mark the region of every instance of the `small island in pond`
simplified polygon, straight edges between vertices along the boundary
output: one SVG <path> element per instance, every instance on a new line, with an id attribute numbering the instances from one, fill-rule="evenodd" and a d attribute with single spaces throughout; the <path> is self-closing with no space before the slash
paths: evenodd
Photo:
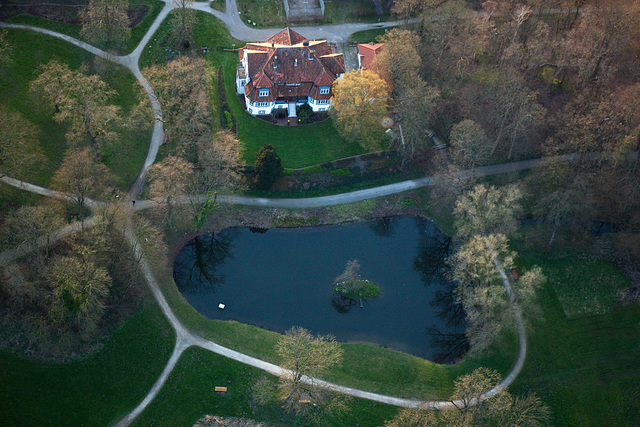
<path id="1" fill-rule="evenodd" d="M 364 300 L 376 298 L 380 293 L 380 287 L 365 279 L 361 279 L 358 273 L 360 265 L 358 260 L 348 261 L 344 272 L 335 279 L 333 291 L 337 294 L 344 297 L 355 300 Z"/>

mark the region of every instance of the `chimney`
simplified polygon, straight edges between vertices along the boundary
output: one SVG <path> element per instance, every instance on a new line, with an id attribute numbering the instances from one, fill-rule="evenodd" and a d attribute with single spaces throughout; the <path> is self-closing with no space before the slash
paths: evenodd
<path id="1" fill-rule="evenodd" d="M 308 40 L 304 40 L 303 42 L 303 46 L 307 47 L 309 46 L 309 42 Z"/>

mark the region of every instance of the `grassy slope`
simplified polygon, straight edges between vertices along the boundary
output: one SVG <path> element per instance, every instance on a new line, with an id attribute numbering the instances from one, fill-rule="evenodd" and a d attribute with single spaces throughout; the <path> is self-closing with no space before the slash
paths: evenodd
<path id="1" fill-rule="evenodd" d="M 549 283 L 541 293 L 542 320 L 532 321 L 528 328 L 529 354 L 523 370 L 511 390 L 517 393 L 536 392 L 553 409 L 554 425 L 608 425 L 612 420 L 618 425 L 631 425 L 638 422 L 640 386 L 637 381 L 640 364 L 640 331 L 637 326 L 640 319 L 640 310 L 637 306 L 615 307 L 607 314 L 568 320 L 565 315 L 552 287 Z M 329 373 L 326 379 L 354 387 L 406 397 L 445 398 L 450 394 L 453 379 L 480 366 L 489 366 L 506 375 L 512 367 L 517 353 L 517 341 L 514 333 L 509 333 L 486 354 L 476 357 L 467 357 L 457 365 L 443 366 L 400 353 L 377 347 L 350 344 L 344 345 L 345 359 L 343 366 Z M 156 266 L 164 291 L 177 314 L 191 327 L 203 335 L 221 344 L 276 363 L 277 359 L 273 349 L 279 335 L 246 325 L 205 319 L 184 301 L 174 285 L 167 266 Z M 521 255 L 518 262 L 518 268 L 526 268 L 534 263 L 542 266 L 549 275 L 561 271 L 567 266 L 585 266 L 582 277 L 575 277 L 576 281 L 586 280 L 592 273 L 588 267 L 589 262 L 574 254 L 551 262 L 526 248 L 516 241 L 513 246 Z M 620 277 L 617 269 L 610 268 L 610 277 Z M 201 411 L 211 412 L 204 403 Z"/>
<path id="2" fill-rule="evenodd" d="M 0 353 L 0 408 L 0 425 L 49 425 L 53 426 L 70 425 L 107 425 L 116 422 L 139 403 L 157 379 L 170 355 L 174 340 L 174 333 L 156 305 L 151 305 L 137 315 L 112 337 L 105 347 L 86 361 L 61 365 L 37 363 L 20 359 L 5 353 Z"/>

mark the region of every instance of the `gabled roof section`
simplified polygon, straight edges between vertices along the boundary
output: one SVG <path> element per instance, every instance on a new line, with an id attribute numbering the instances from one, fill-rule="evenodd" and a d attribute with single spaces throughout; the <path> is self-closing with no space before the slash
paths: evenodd
<path id="1" fill-rule="evenodd" d="M 335 78 L 329 75 L 325 70 L 326 69 L 322 69 L 322 70 L 318 75 L 314 81 L 315 86 L 331 86 L 335 80 Z"/>
<path id="2" fill-rule="evenodd" d="M 257 88 L 272 88 L 274 84 L 272 80 L 263 72 L 265 71 L 260 71 L 255 77 L 253 80 L 253 85 Z"/>
<path id="3" fill-rule="evenodd" d="M 373 43 L 371 42 L 367 44 L 358 44 L 358 51 L 360 58 L 361 65 L 363 69 L 369 69 L 375 72 L 378 72 L 378 65 L 376 60 L 378 55 L 384 50 L 385 43 Z"/>
<path id="4" fill-rule="evenodd" d="M 334 54 L 324 55 L 320 57 L 325 67 L 333 73 L 337 75 L 345 73 L 345 67 L 343 54 Z"/>
<path id="5" fill-rule="evenodd" d="M 266 40 L 266 42 L 269 43 L 274 42 L 272 43 L 278 44 L 292 46 L 296 44 L 302 43 L 307 40 L 303 36 L 287 27 L 283 30 Z"/>

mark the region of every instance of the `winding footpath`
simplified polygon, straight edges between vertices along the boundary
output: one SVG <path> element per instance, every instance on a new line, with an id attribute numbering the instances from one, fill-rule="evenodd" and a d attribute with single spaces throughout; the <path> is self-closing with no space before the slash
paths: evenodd
<path id="1" fill-rule="evenodd" d="M 149 168 L 153 164 L 164 137 L 161 108 L 152 87 L 139 70 L 139 58 L 145 46 L 173 8 L 171 0 L 164 0 L 165 5 L 136 49 L 128 55 L 118 56 L 107 53 L 86 43 L 65 35 L 48 30 L 24 25 L 0 23 L 0 28 L 17 29 L 37 32 L 66 41 L 91 53 L 126 67 L 133 73 L 147 93 L 153 110 L 153 129 L 148 153 L 143 166 L 128 193 L 129 197 L 122 202 L 126 207 L 128 216 L 124 230 L 126 239 L 133 249 L 147 283 L 162 311 L 176 332 L 176 342 L 173 352 L 162 373 L 152 388 L 139 405 L 120 421 L 116 426 L 128 426 L 147 406 L 156 396 L 166 381 L 184 350 L 192 346 L 197 346 L 276 375 L 280 375 L 285 371 L 281 367 L 227 348 L 205 339 L 185 328 L 173 312 L 160 289 L 151 267 L 142 250 L 142 246 L 133 229 L 131 214 L 135 211 L 153 207 L 154 201 L 138 201 L 134 208 L 130 203 L 131 199 L 137 199 L 142 192 Z M 273 199 L 225 195 L 218 196 L 218 202 L 267 207 L 316 207 L 348 203 L 402 192 L 430 185 L 435 177 L 407 181 L 349 193 L 314 198 L 292 199 Z M 424 401 L 394 397 L 346 387 L 313 378 L 306 378 L 305 380 L 347 395 L 403 407 L 416 407 L 423 406 L 436 409 L 453 408 L 463 402 L 439 401 Z M 239 17 L 235 0 L 226 0 L 226 13 L 210 9 L 208 3 L 195 3 L 194 8 L 214 15 L 225 23 L 233 37 L 243 40 L 262 40 L 271 36 L 275 30 L 261 30 L 246 27 Z M 520 339 L 520 349 L 518 358 L 512 371 L 502 382 L 481 396 L 481 400 L 490 398 L 511 384 L 520 372 L 526 358 L 526 338 L 521 313 L 513 297 L 508 278 L 499 262 L 496 258 L 494 262 L 510 298 Z M 353 32 L 374 28 L 396 26 L 398 22 L 386 22 L 379 24 L 348 24 L 314 27 L 300 27 L 295 29 L 308 38 L 323 38 L 336 43 L 344 43 Z M 5 176 L 0 181 L 8 185 L 45 196 L 73 201 L 73 195 L 44 188 Z M 522 162 L 490 166 L 476 169 L 475 175 L 480 176 L 526 169 L 540 164 L 543 160 L 531 160 Z M 44 236 L 37 242 L 7 251 L 0 254 L 0 265 L 6 264 L 43 244 L 48 237 Z M 55 232 L 48 238 L 59 238 L 79 229 L 83 224 L 75 223 Z M 106 204 L 90 200 L 88 206 L 94 211 Z M 94 216 L 84 221 L 84 226 L 90 225 L 98 218 Z M 471 175 L 469 171 L 460 173 L 464 178 Z M 183 202 L 189 200 L 185 195 Z"/>

